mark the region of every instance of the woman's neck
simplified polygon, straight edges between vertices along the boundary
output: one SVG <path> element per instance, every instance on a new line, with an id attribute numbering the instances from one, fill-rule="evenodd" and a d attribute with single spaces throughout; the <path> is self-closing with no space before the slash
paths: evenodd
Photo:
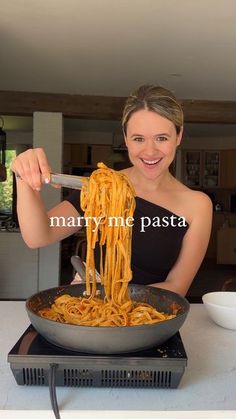
<path id="1" fill-rule="evenodd" d="M 148 192 L 152 193 L 156 191 L 164 191 L 170 188 L 173 183 L 174 179 L 175 180 L 168 170 L 167 171 L 156 178 L 154 179 L 148 179 L 142 175 L 139 171 L 138 172 L 134 166 L 130 168 L 126 172 L 134 187 L 136 191 L 136 192 L 141 191 L 148 193 Z"/>

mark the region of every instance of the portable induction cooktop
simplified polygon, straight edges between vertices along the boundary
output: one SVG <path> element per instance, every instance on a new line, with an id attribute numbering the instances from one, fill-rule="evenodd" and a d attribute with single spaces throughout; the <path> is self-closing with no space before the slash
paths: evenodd
<path id="1" fill-rule="evenodd" d="M 8 361 L 18 385 L 37 385 L 50 386 L 51 375 L 54 370 L 54 385 L 60 386 L 111 387 L 120 387 L 135 388 L 139 387 L 152 388 L 177 388 L 184 373 L 187 362 L 187 357 L 181 337 L 179 333 L 176 334 L 162 345 L 144 351 L 121 354 L 110 355 L 92 354 L 69 351 L 51 344 L 47 341 L 30 325 L 8 354 Z"/>

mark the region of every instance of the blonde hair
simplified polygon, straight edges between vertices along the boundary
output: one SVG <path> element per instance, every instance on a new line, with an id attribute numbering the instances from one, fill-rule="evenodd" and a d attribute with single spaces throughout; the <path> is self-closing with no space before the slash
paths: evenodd
<path id="1" fill-rule="evenodd" d="M 122 124 L 123 130 L 126 136 L 127 124 L 131 116 L 136 112 L 140 110 L 145 109 L 155 112 L 161 116 L 171 121 L 175 126 L 178 135 L 183 124 L 184 118 L 182 109 L 181 105 L 176 98 L 172 92 L 167 89 L 160 86 L 152 85 L 142 85 L 129 96 L 126 101 L 123 112 L 122 120 Z"/>

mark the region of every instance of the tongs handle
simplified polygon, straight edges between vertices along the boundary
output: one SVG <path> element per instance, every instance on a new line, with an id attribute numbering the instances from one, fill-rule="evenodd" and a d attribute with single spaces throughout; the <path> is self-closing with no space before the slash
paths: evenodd
<path id="1" fill-rule="evenodd" d="M 86 282 L 86 275 L 85 266 L 82 260 L 79 256 L 75 255 L 74 255 L 72 256 L 71 257 L 71 261 L 72 265 L 75 270 L 79 275 L 81 279 L 81 282 L 84 283 Z"/>
<path id="2" fill-rule="evenodd" d="M 81 258 L 77 255 L 75 255 L 71 257 L 71 261 L 72 265 L 79 276 L 80 279 L 82 284 L 85 284 L 86 282 L 86 274 L 85 265 Z M 101 279 L 99 274 L 96 270 L 96 276 L 97 282 L 101 282 Z M 89 296 L 87 293 L 86 289 L 83 293 L 83 296 Z M 100 295 L 100 290 L 96 290 L 96 295 Z M 90 282 L 92 282 L 92 275 L 90 275 Z M 73 281 L 72 283 L 77 283 Z"/>
<path id="3" fill-rule="evenodd" d="M 50 184 L 61 185 L 59 186 L 75 189 L 82 189 L 82 187 L 88 179 L 87 177 L 79 176 L 67 175 L 65 174 L 51 173 L 50 178 Z M 20 175 L 18 173 L 14 173 L 17 179 L 22 179 Z"/>
<path id="4" fill-rule="evenodd" d="M 50 183 L 60 185 L 64 187 L 75 189 L 81 189 L 82 187 L 85 183 L 87 178 L 82 176 L 77 176 L 62 174 L 55 173 L 51 173 L 51 176 Z"/>

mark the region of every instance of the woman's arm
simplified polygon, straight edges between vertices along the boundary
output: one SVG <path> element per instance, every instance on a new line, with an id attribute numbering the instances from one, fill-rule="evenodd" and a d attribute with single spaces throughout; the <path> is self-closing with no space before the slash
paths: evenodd
<path id="1" fill-rule="evenodd" d="M 59 227 L 56 225 L 52 226 L 50 217 L 64 217 L 66 225 L 68 217 L 78 217 L 79 215 L 73 205 L 66 201 L 61 203 L 48 212 L 45 207 L 40 195 L 40 191 L 42 184 L 50 180 L 50 174 L 51 170 L 43 149 L 31 149 L 21 154 L 13 161 L 12 168 L 13 172 L 20 176 L 17 180 L 17 211 L 19 223 L 23 239 L 29 247 L 34 248 L 43 247 L 61 240 L 77 231 L 79 227 Z"/>
<path id="2" fill-rule="evenodd" d="M 208 245 L 211 231 L 212 219 L 212 204 L 208 196 L 202 193 L 199 193 L 196 202 L 194 202 L 194 214 L 189 228 L 184 237 L 181 250 L 178 258 L 175 264 L 170 271 L 165 281 L 160 283 L 157 283 L 150 285 L 173 291 L 184 296 L 187 292 L 201 264 L 206 252 Z"/>

